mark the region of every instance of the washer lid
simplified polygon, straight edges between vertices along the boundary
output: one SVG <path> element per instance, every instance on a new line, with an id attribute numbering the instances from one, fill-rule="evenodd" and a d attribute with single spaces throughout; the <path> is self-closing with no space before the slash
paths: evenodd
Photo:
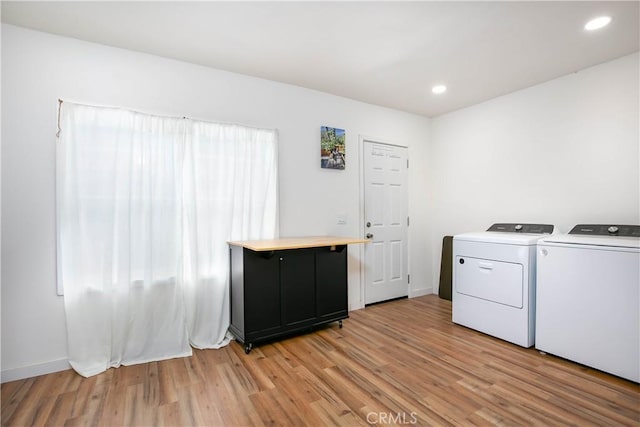
<path id="1" fill-rule="evenodd" d="M 550 236 L 547 234 L 530 234 L 506 232 L 492 232 L 487 231 L 485 232 L 476 232 L 459 234 L 454 236 L 454 240 L 504 244 L 531 246 L 529 245 L 535 245 L 537 241 Z"/>
<path id="2" fill-rule="evenodd" d="M 537 243 L 540 245 L 550 244 L 567 245 L 574 245 L 597 246 L 615 248 L 623 248 L 640 249 L 640 238 L 632 237 L 610 236 L 598 236 L 575 234 L 557 234 L 559 235 L 548 236 Z"/>

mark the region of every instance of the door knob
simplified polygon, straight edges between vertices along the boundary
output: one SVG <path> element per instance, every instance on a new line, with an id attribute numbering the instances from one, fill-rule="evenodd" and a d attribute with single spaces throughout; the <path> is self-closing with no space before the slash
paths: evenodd
<path id="1" fill-rule="evenodd" d="M 373 238 L 373 234 L 371 233 L 367 233 L 365 237 L 368 239 L 369 239 Z"/>

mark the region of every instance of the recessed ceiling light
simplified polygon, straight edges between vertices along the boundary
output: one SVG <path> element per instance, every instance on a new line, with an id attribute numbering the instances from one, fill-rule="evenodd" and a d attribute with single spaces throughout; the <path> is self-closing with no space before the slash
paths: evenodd
<path id="1" fill-rule="evenodd" d="M 607 26 L 611 21 L 611 17 L 607 16 L 602 16 L 591 20 L 585 24 L 584 29 L 590 31 L 596 30 Z"/>
<path id="2" fill-rule="evenodd" d="M 437 85 L 432 88 L 432 92 L 435 94 L 440 94 L 444 93 L 447 89 L 448 88 L 444 85 Z"/>

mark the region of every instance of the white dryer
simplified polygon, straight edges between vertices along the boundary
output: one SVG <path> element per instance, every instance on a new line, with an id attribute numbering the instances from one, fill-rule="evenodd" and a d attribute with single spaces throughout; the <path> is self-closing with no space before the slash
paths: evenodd
<path id="1" fill-rule="evenodd" d="M 505 340 L 524 347 L 530 347 L 534 344 L 535 330 L 535 282 L 536 244 L 538 240 L 553 233 L 554 225 L 501 223 L 492 225 L 487 231 L 455 235 L 453 241 L 453 264 L 452 318 L 453 322 Z"/>
<path id="2" fill-rule="evenodd" d="M 640 383 L 640 226 L 608 225 L 576 225 L 568 234 L 549 237 L 538 242 L 536 333 L 536 348 L 543 351 Z"/>

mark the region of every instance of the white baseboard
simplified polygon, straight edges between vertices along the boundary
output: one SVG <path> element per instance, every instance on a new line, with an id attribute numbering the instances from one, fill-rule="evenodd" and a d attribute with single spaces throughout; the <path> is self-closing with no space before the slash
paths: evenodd
<path id="1" fill-rule="evenodd" d="M 364 305 L 360 302 L 356 303 L 358 304 L 349 304 L 348 312 L 359 310 L 364 308 Z"/>
<path id="2" fill-rule="evenodd" d="M 429 287 L 430 288 L 427 288 L 410 289 L 408 297 L 413 298 L 426 295 L 433 294 L 433 288 Z"/>
<path id="3" fill-rule="evenodd" d="M 2 370 L 0 374 L 0 382 L 3 383 L 47 374 L 67 370 L 71 368 L 67 358 L 66 358 L 56 360 L 35 365 L 5 370 Z"/>

